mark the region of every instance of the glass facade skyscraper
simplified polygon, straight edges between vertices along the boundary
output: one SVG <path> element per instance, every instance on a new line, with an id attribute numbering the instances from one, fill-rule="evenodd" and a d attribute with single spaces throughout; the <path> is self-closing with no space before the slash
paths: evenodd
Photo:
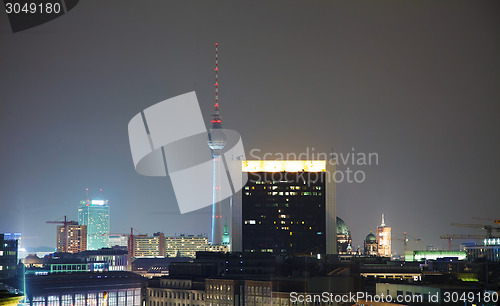
<path id="1" fill-rule="evenodd" d="M 109 208 L 107 200 L 88 200 L 81 201 L 78 210 L 78 221 L 80 225 L 87 225 L 87 250 L 96 250 L 102 248 L 108 248 L 109 246 L 110 221 L 109 216 Z"/>

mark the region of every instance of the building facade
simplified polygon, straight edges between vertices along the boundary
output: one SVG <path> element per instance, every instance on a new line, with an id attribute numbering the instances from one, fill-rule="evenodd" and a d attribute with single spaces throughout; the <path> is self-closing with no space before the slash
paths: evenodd
<path id="1" fill-rule="evenodd" d="M 198 236 L 190 235 L 181 235 L 179 236 L 174 236 L 166 237 L 165 247 L 166 253 L 165 255 L 169 257 L 189 257 L 196 258 L 196 252 L 208 250 L 206 249 L 210 247 L 210 245 L 207 237 L 199 235 Z"/>
<path id="2" fill-rule="evenodd" d="M 163 306 L 178 305 L 202 306 L 206 305 L 205 294 L 205 284 L 201 281 L 195 281 L 188 279 L 163 278 L 161 279 L 154 279 L 149 281 L 146 291 L 146 306 L 152 306 L 165 305 Z"/>
<path id="3" fill-rule="evenodd" d="M 500 238 L 488 238 L 484 240 L 484 245 L 470 246 L 466 248 L 467 256 L 471 260 L 485 260 L 491 262 L 500 262 Z"/>
<path id="4" fill-rule="evenodd" d="M 123 247 L 128 247 L 128 242 L 129 236 L 128 234 L 124 234 L 118 233 L 119 234 L 113 233 L 115 234 L 111 233 L 113 234 L 109 234 L 109 243 L 110 247 L 118 246 Z"/>
<path id="5" fill-rule="evenodd" d="M 382 213 L 382 220 L 381 225 L 377 227 L 377 236 L 378 252 L 379 256 L 388 257 L 392 256 L 391 243 L 391 227 L 386 226 L 385 223 L 384 216 Z"/>
<path id="6" fill-rule="evenodd" d="M 467 253 L 464 251 L 406 251 L 405 256 L 405 261 L 410 262 L 416 261 L 435 260 L 444 259 L 449 258 L 459 260 L 467 260 Z"/>
<path id="7" fill-rule="evenodd" d="M 133 240 L 133 257 L 165 257 L 165 234 L 157 232 L 151 236 L 147 235 L 134 235 Z"/>
<path id="8" fill-rule="evenodd" d="M 0 279 L 4 279 L 13 277 L 16 273 L 17 260 L 18 254 L 18 240 L 14 239 L 5 239 L 4 234 L 0 234 Z"/>
<path id="9" fill-rule="evenodd" d="M 100 273 L 92 272 L 80 272 L 82 273 L 65 274 L 31 275 L 26 275 L 27 300 L 24 305 L 38 306 L 55 305 L 80 305 L 84 306 L 91 305 L 140 306 L 144 304 L 141 292 L 143 278 L 131 272 L 104 272 Z M 77 286 L 70 286 L 67 284 L 77 284 Z"/>
<path id="10" fill-rule="evenodd" d="M 61 252 L 76 253 L 88 250 L 87 249 L 87 225 L 69 224 L 66 225 L 61 225 L 57 226 L 57 252 Z"/>
<path id="11" fill-rule="evenodd" d="M 87 225 L 87 250 L 96 250 L 102 248 L 108 248 L 109 246 L 110 212 L 107 200 L 88 200 L 81 201 L 78 210 L 78 221 L 80 225 Z"/>
<path id="12" fill-rule="evenodd" d="M 225 306 L 240 305 L 240 283 L 238 280 L 230 279 L 206 279 L 205 281 L 206 301 L 206 305 L 214 305 Z M 257 304 L 248 304 L 251 305 L 259 305 Z"/>
<path id="13" fill-rule="evenodd" d="M 242 170 L 248 177 L 248 181 L 242 192 L 242 215 L 241 220 L 242 236 L 242 251 L 284 253 L 292 254 L 297 253 L 333 254 L 337 253 L 336 232 L 336 221 L 335 184 L 333 178 L 335 166 L 324 160 L 316 161 L 250 161 L 243 161 Z"/>
<path id="14" fill-rule="evenodd" d="M 108 249 L 103 249 L 83 252 L 79 255 L 85 258 L 87 263 L 94 267 L 92 270 L 96 270 L 96 266 L 102 264 L 103 271 L 129 271 L 129 259 L 128 252 L 125 250 L 117 248 L 110 248 Z"/>

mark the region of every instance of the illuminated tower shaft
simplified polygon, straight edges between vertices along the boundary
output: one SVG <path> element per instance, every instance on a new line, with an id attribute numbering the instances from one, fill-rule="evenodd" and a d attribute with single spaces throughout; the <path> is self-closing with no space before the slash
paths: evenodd
<path id="1" fill-rule="evenodd" d="M 222 222 L 221 199 L 221 186 L 220 171 L 221 155 L 216 156 L 214 153 L 213 158 L 213 193 L 212 216 L 212 227 L 211 238 L 212 244 L 218 245 L 222 244 Z"/>
<path id="2" fill-rule="evenodd" d="M 219 113 L 218 94 L 218 52 L 217 48 L 218 44 L 216 43 L 215 79 L 215 99 L 214 112 L 211 117 L 211 128 L 208 135 L 208 145 L 212 151 L 213 163 L 213 182 L 212 215 L 212 223 L 211 240 L 212 244 L 218 245 L 222 244 L 222 222 L 221 199 L 222 201 L 221 192 L 221 179 L 220 173 L 222 158 L 221 153 L 225 146 L 226 142 L 226 138 L 222 130 L 221 117 Z"/>

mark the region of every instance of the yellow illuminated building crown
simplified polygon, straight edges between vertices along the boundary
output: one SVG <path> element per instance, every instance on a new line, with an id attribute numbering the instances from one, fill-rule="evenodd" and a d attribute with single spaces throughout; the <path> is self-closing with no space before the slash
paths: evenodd
<path id="1" fill-rule="evenodd" d="M 326 160 L 247 160 L 242 162 L 242 172 L 326 172 Z"/>

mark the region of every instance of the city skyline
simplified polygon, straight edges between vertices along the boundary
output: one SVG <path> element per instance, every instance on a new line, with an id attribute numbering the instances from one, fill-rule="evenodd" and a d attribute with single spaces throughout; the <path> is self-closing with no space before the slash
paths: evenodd
<path id="1" fill-rule="evenodd" d="M 169 179 L 141 177 L 134 171 L 127 140 L 127 123 L 133 115 L 161 100 L 195 90 L 205 119 L 209 118 L 213 108 L 213 43 L 219 42 L 222 54 L 221 97 L 224 102 L 224 127 L 238 131 L 243 137 L 247 154 L 257 149 L 259 154 L 302 153 L 314 148 L 315 152 L 328 153 L 374 152 L 379 156 L 377 165 L 352 167 L 367 174 L 364 183 L 337 183 L 337 212 L 352 232 L 353 248 L 362 247 L 365 237 L 379 225 L 382 212 L 392 230 L 392 251 L 401 252 L 403 231 L 421 239 L 419 249 L 431 244 L 446 250 L 448 242 L 439 240 L 440 235 L 458 233 L 484 234 L 480 230 L 452 227 L 450 223 L 489 223 L 471 218 L 500 218 L 500 160 L 499 84 L 500 78 L 500 38 L 499 3 L 452 2 L 432 3 L 404 2 L 369 3 L 341 2 L 300 4 L 287 2 L 267 3 L 264 11 L 254 2 L 213 6 L 208 4 L 164 3 L 142 7 L 140 18 L 132 1 L 104 3 L 81 3 L 70 12 L 54 21 L 26 31 L 11 34 L 5 13 L 0 13 L 0 63 L 5 71 L 0 88 L 1 109 L 0 116 L 1 196 L 0 232 L 22 232 L 24 246 L 55 246 L 54 226 L 44 223 L 67 215 L 70 220 L 77 219 L 76 208 L 87 187 L 92 192 L 101 188 L 112 206 L 110 233 L 128 233 L 131 227 L 146 233 L 163 232 L 168 235 L 210 233 L 211 208 L 180 215 Z"/>

